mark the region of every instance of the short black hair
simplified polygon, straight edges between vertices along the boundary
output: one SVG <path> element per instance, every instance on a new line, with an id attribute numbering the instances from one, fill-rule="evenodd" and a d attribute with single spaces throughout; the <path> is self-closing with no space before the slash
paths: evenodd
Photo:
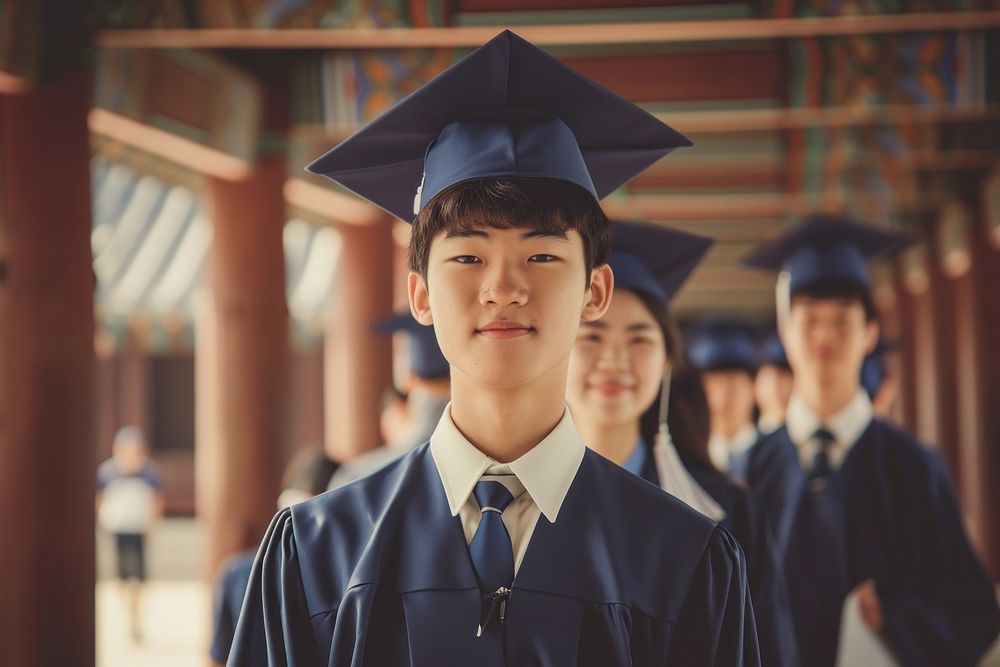
<path id="1" fill-rule="evenodd" d="M 425 205 L 413 223 L 408 256 L 410 270 L 426 277 L 431 241 L 441 232 L 464 231 L 483 228 L 502 229 L 535 229 L 552 234 L 564 234 L 570 230 L 577 230 L 583 241 L 587 285 L 592 269 L 607 263 L 611 244 L 611 231 L 608 219 L 594 196 L 582 187 L 562 180 L 542 178 L 474 180 L 458 183 L 441 192 Z"/>
<path id="2" fill-rule="evenodd" d="M 803 296 L 816 299 L 822 299 L 850 301 L 859 303 L 864 309 L 866 322 L 871 322 L 877 320 L 878 312 L 871 291 L 868 287 L 856 282 L 837 280 L 814 281 L 791 292 L 791 300 L 798 296 Z"/>

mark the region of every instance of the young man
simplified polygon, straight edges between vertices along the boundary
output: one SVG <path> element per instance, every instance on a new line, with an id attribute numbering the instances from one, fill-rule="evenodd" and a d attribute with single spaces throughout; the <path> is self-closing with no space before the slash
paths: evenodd
<path id="1" fill-rule="evenodd" d="M 696 332 L 689 350 L 690 362 L 700 373 L 710 411 L 710 423 L 709 454 L 716 467 L 738 480 L 745 481 L 747 465 L 759 436 L 754 419 L 754 376 L 756 369 L 756 353 L 752 328 L 744 323 L 728 319 L 717 319 L 703 326 Z"/>
<path id="2" fill-rule="evenodd" d="M 792 527 L 786 546 L 786 565 L 802 663 L 817 666 L 840 664 L 974 665 L 992 643 L 1000 623 L 993 587 L 967 541 L 951 481 L 940 457 L 911 435 L 872 415 L 872 404 L 859 382 L 862 362 L 878 341 L 878 326 L 864 259 L 906 246 L 905 237 L 843 220 L 818 216 L 748 257 L 747 264 L 781 272 L 778 282 L 778 326 L 795 379 L 784 427 L 761 442 L 785 452 L 784 479 L 773 479 L 779 492 L 772 495 L 790 518 Z"/>
<path id="3" fill-rule="evenodd" d="M 429 442 L 369 476 L 277 514 L 256 559 L 230 665 L 506 665 L 759 664 L 743 554 L 727 531 L 655 487 L 586 449 L 564 404 L 568 362 L 579 324 L 602 316 L 611 297 L 612 275 L 606 264 L 609 226 L 597 200 L 686 140 L 651 116 L 596 85 L 507 31 L 407 98 L 311 166 L 407 221 L 415 210 L 408 287 L 412 314 L 425 325 L 432 325 L 451 368 L 452 401 Z"/>

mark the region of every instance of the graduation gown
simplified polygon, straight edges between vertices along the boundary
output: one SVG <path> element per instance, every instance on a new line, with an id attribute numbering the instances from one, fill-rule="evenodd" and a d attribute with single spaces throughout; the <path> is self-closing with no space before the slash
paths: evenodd
<path id="1" fill-rule="evenodd" d="M 950 478 L 940 457 L 907 433 L 886 422 L 874 419 L 821 490 L 809 486 L 800 465 L 788 486 L 798 493 L 786 564 L 800 651 L 805 665 L 835 665 L 844 598 L 861 583 L 873 578 L 885 620 L 884 643 L 900 664 L 910 666 L 975 665 L 996 638 L 1000 622 L 993 586 L 969 545 Z M 771 436 L 786 448 L 793 446 L 785 428 Z"/>
<path id="2" fill-rule="evenodd" d="M 459 518 L 451 515 L 441 480 L 426 444 L 370 476 L 277 513 L 255 561 L 229 664 L 241 667 L 271 665 L 358 667 L 362 665 L 491 666 L 759 665 L 758 649 L 743 553 L 727 530 L 588 449 L 554 524 L 540 516 L 512 586 L 503 623 L 494 615 L 477 638 L 484 607 Z"/>
<path id="3" fill-rule="evenodd" d="M 776 434 L 785 431 L 784 427 L 769 435 L 763 435 L 746 454 L 746 480 L 753 502 L 773 536 L 779 554 L 784 554 L 792 528 L 797 498 L 800 491 L 801 466 L 797 448 L 786 437 L 780 438 Z"/>
<path id="4" fill-rule="evenodd" d="M 229 654 L 241 608 L 246 592 L 256 551 L 251 550 L 237 554 L 226 561 L 221 570 L 222 574 L 218 581 L 213 601 L 213 633 L 210 651 L 211 658 L 216 662 L 225 663 Z"/>
<path id="5" fill-rule="evenodd" d="M 748 578 L 754 607 L 762 664 L 770 666 L 798 665 L 797 648 L 790 608 L 790 600 L 782 567 L 781 556 L 770 528 L 747 490 L 724 474 L 700 464 L 685 461 L 685 466 L 698 484 L 722 507 L 726 514 L 721 524 L 731 532 L 743 549 L 748 563 Z M 647 454 L 641 476 L 648 481 L 659 486 L 659 476 L 652 456 Z"/>

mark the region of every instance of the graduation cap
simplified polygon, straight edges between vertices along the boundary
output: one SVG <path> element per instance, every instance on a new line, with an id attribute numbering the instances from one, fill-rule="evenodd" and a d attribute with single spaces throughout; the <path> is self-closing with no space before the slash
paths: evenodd
<path id="1" fill-rule="evenodd" d="M 421 325 L 408 310 L 394 314 L 376 324 L 375 330 L 384 333 L 391 333 L 402 332 L 408 334 L 409 348 L 409 360 L 412 372 L 420 378 L 428 380 L 447 378 L 450 373 L 450 366 L 440 349 L 432 326 Z"/>
<path id="2" fill-rule="evenodd" d="M 770 365 L 786 369 L 790 369 L 783 346 L 777 333 L 772 332 L 766 336 L 760 344 L 758 350 L 758 366 Z"/>
<path id="3" fill-rule="evenodd" d="M 880 339 L 873 351 L 866 356 L 862 364 L 860 382 L 870 397 L 874 397 L 878 392 L 887 374 L 885 357 L 890 352 L 894 351 L 900 347 L 900 341 L 893 339 Z"/>
<path id="4" fill-rule="evenodd" d="M 725 318 L 717 318 L 697 328 L 692 332 L 688 352 L 690 362 L 699 371 L 703 372 L 719 370 L 745 370 L 751 373 L 755 372 L 757 365 L 757 350 L 755 344 L 755 332 L 752 326 L 741 321 Z"/>
<path id="5" fill-rule="evenodd" d="M 714 242 L 709 238 L 657 225 L 612 221 L 612 252 L 609 262 L 614 274 L 615 288 L 642 292 L 655 298 L 663 304 L 669 303 Z"/>
<path id="6" fill-rule="evenodd" d="M 896 253 L 912 243 L 913 239 L 907 236 L 842 218 L 815 214 L 795 229 L 758 249 L 743 259 L 744 265 L 780 272 L 788 277 L 789 289 L 791 293 L 819 284 L 839 283 L 854 284 L 866 289 L 871 288 L 865 260 L 875 256 Z"/>
<path id="7" fill-rule="evenodd" d="M 306 167 L 309 171 L 326 176 L 407 222 L 438 193 L 457 183 L 479 179 L 550 178 L 577 184 L 600 200 L 673 149 L 691 144 L 685 137 L 634 104 L 601 87 L 510 31 L 505 31 L 385 111 L 379 117 Z"/>

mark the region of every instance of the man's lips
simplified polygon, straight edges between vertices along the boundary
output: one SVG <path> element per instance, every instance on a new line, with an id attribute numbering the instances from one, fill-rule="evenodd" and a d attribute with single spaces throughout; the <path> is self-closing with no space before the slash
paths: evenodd
<path id="1" fill-rule="evenodd" d="M 526 324 L 513 321 L 497 321 L 486 324 L 477 329 L 477 333 L 486 337 L 496 339 L 505 339 L 514 338 L 527 335 L 534 332 L 534 328 Z"/>

